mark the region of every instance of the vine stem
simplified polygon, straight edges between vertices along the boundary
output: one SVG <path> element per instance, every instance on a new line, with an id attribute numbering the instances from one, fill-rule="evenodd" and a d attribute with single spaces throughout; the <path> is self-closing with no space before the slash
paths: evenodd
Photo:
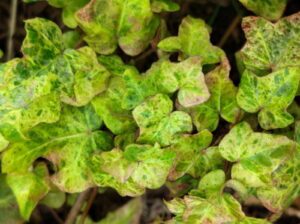
<path id="1" fill-rule="evenodd" d="M 90 193 L 90 190 L 87 190 L 79 194 L 75 203 L 71 209 L 68 215 L 64 224 L 74 224 L 74 223 L 76 220 L 77 216 L 81 209 L 84 203 L 88 197 Z"/>
<path id="2" fill-rule="evenodd" d="M 9 60 L 14 56 L 13 43 L 13 37 L 15 32 L 16 26 L 17 7 L 18 0 L 12 0 L 11 4 L 10 13 L 9 30 L 7 42 L 7 60 Z"/>
<path id="3" fill-rule="evenodd" d="M 235 29 L 240 23 L 242 18 L 240 15 L 237 15 L 232 22 L 226 31 L 222 38 L 218 44 L 219 47 L 223 47 L 232 33 Z"/>
<path id="4" fill-rule="evenodd" d="M 82 215 L 79 223 L 82 224 L 86 223 L 85 222 L 85 220 L 91 207 L 92 207 L 92 205 L 96 197 L 98 192 L 98 188 L 96 187 L 92 189 L 90 195 L 86 206 L 84 211 Z"/>

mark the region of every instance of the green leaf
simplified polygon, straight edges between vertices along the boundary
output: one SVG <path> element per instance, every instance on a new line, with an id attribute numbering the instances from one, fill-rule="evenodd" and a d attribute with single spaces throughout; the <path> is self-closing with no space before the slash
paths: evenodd
<path id="1" fill-rule="evenodd" d="M 80 33 L 76 31 L 68 31 L 64 33 L 63 34 L 63 41 L 65 48 L 76 48 L 76 46 L 80 43 L 81 39 Z"/>
<path id="2" fill-rule="evenodd" d="M 115 134 L 121 134 L 127 132 L 132 132 L 137 129 L 137 127 L 133 118 L 130 110 L 122 109 L 122 99 L 125 93 L 125 85 L 124 81 L 122 77 L 114 76 L 116 77 L 111 78 L 108 88 L 106 91 L 93 99 L 92 103 L 97 113 L 103 120 L 107 128 Z"/>
<path id="3" fill-rule="evenodd" d="M 100 224 L 136 224 L 140 223 L 140 218 L 142 214 L 143 210 L 143 202 L 141 198 L 137 198 L 131 200 L 127 203 L 113 212 L 108 213 L 108 215 L 103 219 L 98 223 Z"/>
<path id="4" fill-rule="evenodd" d="M 102 92 L 106 90 L 110 74 L 105 67 L 99 64 L 95 53 L 91 48 L 87 47 L 83 47 L 78 50 L 67 49 L 64 54 L 65 63 L 58 61 L 57 72 L 59 76 L 62 72 L 61 81 L 64 88 L 62 89 L 61 98 L 63 102 L 76 106 L 83 106 L 87 104 L 97 95 Z M 67 71 L 70 72 L 70 77 L 66 76 Z M 62 67 L 67 65 L 67 69 Z M 62 76 L 65 74 L 65 77 Z"/>
<path id="5" fill-rule="evenodd" d="M 200 56 L 203 64 L 213 64 L 219 62 L 224 55 L 224 52 L 220 49 L 214 46 L 210 42 L 210 29 L 203 20 L 194 18 L 189 16 L 182 20 L 182 22 L 179 28 L 178 36 L 169 37 L 161 41 L 157 46 L 162 50 L 168 52 L 174 52 L 178 51 L 182 53 L 182 58 L 185 58 L 189 56 Z"/>
<path id="6" fill-rule="evenodd" d="M 98 130 L 101 125 L 101 121 L 91 106 L 79 108 L 64 105 L 60 119 L 57 123 L 51 124 L 41 124 L 32 129 L 29 133 L 30 140 L 11 144 L 4 153 L 2 161 L 2 171 L 5 173 L 21 173 L 30 168 L 35 160 L 40 157 L 46 158 L 53 163 L 56 173 L 51 178 L 54 184 L 58 186 L 62 191 L 71 192 L 80 192 L 94 185 L 91 176 L 90 163 L 92 155 L 103 150 L 108 150 L 112 148 L 112 138 L 108 133 Z"/>
<path id="7" fill-rule="evenodd" d="M 151 144 L 158 143 L 162 146 L 166 146 L 172 144 L 175 140 L 176 136 L 180 134 L 192 131 L 192 122 L 190 117 L 187 113 L 179 111 L 172 112 L 173 106 L 171 101 L 168 96 L 161 94 L 156 95 L 147 99 L 140 105 L 135 108 L 132 113 L 135 120 L 140 129 L 140 134 L 137 141 L 141 143 L 147 143 Z"/>
<path id="8" fill-rule="evenodd" d="M 78 24 L 77 23 L 75 16 L 75 13 L 89 2 L 91 0 L 71 0 L 73 1 L 65 0 L 47 0 L 49 4 L 55 7 L 64 9 L 63 10 L 62 17 L 64 24 L 70 28 L 76 28 Z"/>
<path id="9" fill-rule="evenodd" d="M 24 133 L 34 126 L 42 122 L 49 123 L 55 122 L 59 119 L 60 109 L 59 94 L 56 92 L 58 79 L 53 73 L 43 70 L 35 72 L 29 65 L 19 59 L 16 59 L 0 65 L 0 84 L 2 87 L 0 91 L 1 100 L 0 111 L 0 131 L 7 140 L 18 140 L 24 138 Z"/>
<path id="10" fill-rule="evenodd" d="M 186 110 L 191 116 L 193 120 L 193 123 L 196 127 L 198 131 L 206 129 L 212 131 L 216 130 L 219 123 L 219 115 L 228 122 L 233 123 L 237 122 L 240 118 L 242 112 L 237 104 L 236 99 L 237 89 L 232 82 L 229 77 L 230 66 L 228 61 L 224 60 L 221 65 L 216 68 L 212 71 L 205 75 L 205 80 L 208 88 L 211 95 L 209 99 L 205 102 L 196 106 L 190 108 Z"/>
<path id="11" fill-rule="evenodd" d="M 173 2 L 173 0 L 151 0 L 151 5 L 152 11 L 156 13 L 160 13 L 164 11 L 171 12 L 177 11 L 181 8 L 180 7 L 177 3 Z"/>
<path id="12" fill-rule="evenodd" d="M 133 0 L 129 1 L 117 0 L 109 1 L 111 0 L 94 0 L 78 11 L 76 15 L 77 22 L 86 34 L 85 40 L 97 53 L 104 54 L 110 54 L 114 52 L 119 45 L 126 54 L 133 56 L 140 54 L 144 50 L 145 50 L 154 36 L 159 24 L 159 18 L 152 13 L 150 0 Z"/>
<path id="13" fill-rule="evenodd" d="M 46 65 L 56 57 L 61 54 L 63 50 L 62 33 L 58 26 L 54 23 L 52 21 L 41 18 L 36 18 L 34 19 L 30 19 L 25 21 L 26 36 L 23 42 L 22 47 L 22 51 L 25 57 L 34 63 L 38 65 Z"/>
<path id="14" fill-rule="evenodd" d="M 4 54 L 2 50 L 0 48 L 0 60 L 2 58 Z"/>
<path id="15" fill-rule="evenodd" d="M 51 208 L 58 209 L 62 207 L 66 200 L 66 194 L 64 192 L 54 189 L 56 190 L 49 191 L 47 195 L 40 201 L 40 203 L 45 205 Z"/>
<path id="16" fill-rule="evenodd" d="M 199 57 L 191 57 L 179 63 L 173 63 L 165 59 L 162 59 L 152 65 L 152 66 L 145 74 L 141 75 L 134 69 L 128 69 L 125 71 L 124 78 L 127 90 L 123 100 L 123 108 L 132 109 L 144 101 L 147 97 L 152 96 L 158 93 L 170 94 L 178 90 L 178 94 L 177 95 L 179 104 L 185 107 L 190 107 L 205 102 L 209 97 L 209 93 L 205 83 L 204 76 L 201 70 L 201 61 Z"/>
<path id="17" fill-rule="evenodd" d="M 225 173 L 221 170 L 216 170 L 209 173 L 201 179 L 199 185 L 199 189 L 196 191 L 192 191 L 190 195 L 186 196 L 182 199 L 180 198 L 176 198 L 171 201 L 166 203 L 170 211 L 175 214 L 175 218 L 173 218 L 174 223 L 242 223 L 250 218 L 245 216 L 239 203 L 234 197 L 227 193 L 222 193 L 223 188 L 225 180 Z M 262 220 L 252 219 L 260 223 L 269 223 Z"/>
<path id="18" fill-rule="evenodd" d="M 266 130 L 278 128 L 283 128 L 293 123 L 294 119 L 291 114 L 288 113 L 286 109 L 292 103 L 298 88 L 300 75 L 299 74 L 300 69 L 296 68 L 285 68 L 272 73 L 263 77 L 258 77 L 246 69 L 243 74 L 237 96 L 237 101 L 240 107 L 246 111 L 252 113 L 259 112 L 258 117 L 260 126 Z"/>
<path id="19" fill-rule="evenodd" d="M 245 45 L 238 54 L 237 57 L 246 69 L 251 71 L 257 75 L 265 75 L 271 72 L 282 70 L 283 68 L 300 67 L 299 45 L 300 37 L 300 13 L 299 13 L 283 18 L 276 23 L 272 23 L 260 17 L 247 17 L 243 19 L 242 26 L 246 36 L 247 41 Z M 273 2 L 269 4 L 275 5 Z M 260 1 L 263 2 L 270 2 L 268 1 Z M 285 3 L 285 0 L 281 1 Z"/>
<path id="20" fill-rule="evenodd" d="M 275 20 L 279 19 L 282 15 L 284 11 L 288 0 L 275 0 L 271 1 L 251 0 L 239 0 L 245 7 L 252 11 L 256 14 L 265 18 L 269 20 Z"/>
<path id="21" fill-rule="evenodd" d="M 212 135 L 209 131 L 205 130 L 193 135 L 182 135 L 169 147 L 165 150 L 176 153 L 176 157 L 171 171 L 168 177 L 169 181 L 173 181 L 181 177 L 187 173 L 193 175 L 191 172 L 194 168 L 195 165 L 199 159 L 202 155 L 203 149 L 207 148 L 210 144 L 212 140 Z"/>
<path id="22" fill-rule="evenodd" d="M 131 144 L 126 147 L 124 151 L 118 149 L 114 149 L 108 152 L 104 152 L 94 157 L 94 171 L 93 173 L 95 182 L 100 186 L 109 186 L 114 188 L 122 195 L 135 196 L 143 194 L 145 190 L 145 188 L 156 189 L 162 186 L 165 182 L 172 165 L 175 155 L 174 153 L 162 149 L 157 145 L 153 146 L 149 145 L 141 145 Z"/>
<path id="23" fill-rule="evenodd" d="M 0 177 L 0 223 L 7 224 L 19 224 L 23 223 L 21 216 L 20 216 L 18 208 L 16 199 L 11 189 L 8 185 L 7 183 L 6 176 L 1 174 Z"/>
<path id="24" fill-rule="evenodd" d="M 11 188 L 15 196 L 19 206 L 20 213 L 25 220 L 29 220 L 31 214 L 34 209 L 38 203 L 40 199 L 41 199 L 48 193 L 49 189 L 48 180 L 47 175 L 48 177 L 48 172 L 46 166 L 41 164 L 32 172 L 23 173 L 17 174 L 9 174 L 7 177 L 7 183 Z"/>
<path id="25" fill-rule="evenodd" d="M 264 133 L 253 132 L 250 126 L 245 121 L 235 126 L 224 138 L 219 145 L 219 149 L 222 156 L 227 160 L 234 163 L 231 173 L 232 179 L 241 182 L 247 188 L 249 192 L 253 192 L 262 202 L 265 207 L 274 212 L 280 212 L 285 208 L 297 197 L 299 190 L 299 182 L 298 178 L 300 174 L 299 162 L 300 156 L 300 149 L 297 143 L 284 136 L 275 135 Z"/>

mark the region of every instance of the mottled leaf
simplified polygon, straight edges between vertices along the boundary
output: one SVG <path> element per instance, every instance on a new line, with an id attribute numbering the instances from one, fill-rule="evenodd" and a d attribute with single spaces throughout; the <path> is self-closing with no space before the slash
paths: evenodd
<path id="1" fill-rule="evenodd" d="M 237 96 L 237 101 L 240 107 L 246 111 L 252 113 L 259 112 L 258 117 L 259 123 L 262 128 L 267 129 L 283 128 L 293 123 L 294 119 L 291 114 L 288 113 L 286 109 L 292 103 L 298 89 L 300 74 L 300 69 L 296 68 L 284 68 L 263 77 L 258 77 L 246 69 L 243 74 Z"/>
<path id="2" fill-rule="evenodd" d="M 20 59 L 14 59 L 4 64 L 0 64 L 0 83 L 1 87 L 0 94 L 0 131 L 7 140 L 14 140 L 26 139 L 26 133 L 33 127 L 41 123 L 51 123 L 56 122 L 59 118 L 61 107 L 61 100 L 69 104 L 77 106 L 86 105 L 93 97 L 106 89 L 107 82 L 110 74 L 102 65 L 98 63 L 96 55 L 90 48 L 86 47 L 76 50 L 69 49 L 63 52 L 63 42 L 62 34 L 58 26 L 52 22 L 44 19 L 37 18 L 26 21 L 26 30 L 27 34 L 22 47 L 24 58 Z"/>
<path id="3" fill-rule="evenodd" d="M 65 48 L 76 48 L 79 43 L 80 43 L 81 39 L 80 33 L 76 31 L 72 30 L 73 31 L 68 31 L 64 33 L 63 34 L 63 41 Z"/>
<path id="4" fill-rule="evenodd" d="M 121 134 L 125 132 L 132 132 L 137 129 L 137 127 L 133 118 L 130 110 L 122 109 L 122 99 L 125 93 L 125 87 L 124 81 L 122 77 L 114 76 L 116 77 L 111 78 L 108 88 L 106 91 L 93 99 L 92 103 L 95 109 L 98 114 L 103 120 L 107 128 L 115 134 Z"/>
<path id="5" fill-rule="evenodd" d="M 65 25 L 66 25 L 70 28 L 76 28 L 77 26 L 77 22 L 75 18 L 75 14 L 78 10 L 86 5 L 90 0 L 71 0 L 73 1 L 67 0 L 47 0 L 49 4 L 55 7 L 63 9 L 62 16 L 63 21 Z"/>
<path id="6" fill-rule="evenodd" d="M 196 127 L 198 131 L 206 129 L 213 131 L 216 129 L 219 123 L 219 115 L 228 122 L 233 123 L 237 122 L 241 116 L 241 110 L 237 104 L 236 99 L 237 89 L 232 82 L 229 77 L 230 66 L 228 61 L 224 60 L 221 65 L 216 68 L 212 71 L 205 75 L 205 80 L 211 96 L 206 102 L 190 108 L 186 111 L 192 116 L 193 122 Z"/>
<path id="7" fill-rule="evenodd" d="M 182 135 L 169 147 L 165 150 L 176 153 L 176 157 L 171 171 L 168 177 L 169 181 L 173 181 L 181 177 L 187 173 L 193 175 L 191 172 L 194 168 L 195 165 L 199 159 L 202 155 L 202 150 L 208 147 L 212 140 L 212 135 L 209 131 L 205 130 L 193 135 Z"/>
<path id="8" fill-rule="evenodd" d="M 81 106 L 85 105 L 91 101 L 95 96 L 104 91 L 107 87 L 110 74 L 105 68 L 105 67 L 99 64 L 95 53 L 91 48 L 87 47 L 83 47 L 78 50 L 69 49 L 65 51 L 63 56 L 65 60 L 65 64 L 63 61 L 58 61 L 57 72 L 61 80 L 63 86 L 61 96 L 63 102 L 76 106 Z M 70 72 L 70 74 L 66 73 Z"/>
<path id="9" fill-rule="evenodd" d="M 48 193 L 49 189 L 48 181 L 47 177 L 48 173 L 46 166 L 41 164 L 32 172 L 23 173 L 17 174 L 9 174 L 7 177 L 7 183 L 11 188 L 15 196 L 19 206 L 20 213 L 25 220 L 29 220 L 31 214 L 41 198 L 42 198 Z"/>
<path id="10" fill-rule="evenodd" d="M 180 198 L 176 198 L 171 201 L 166 203 L 171 212 L 175 214 L 175 218 L 173 218 L 173 223 L 212 223 L 216 224 L 229 223 L 241 223 L 247 218 L 243 212 L 240 204 L 234 197 L 227 193 L 222 194 L 225 178 L 225 173 L 221 170 L 216 170 L 209 173 L 200 181 L 198 190 L 194 190 L 190 195 L 186 196 L 182 199 Z M 269 223 L 259 220 L 263 223 Z"/>
<path id="11" fill-rule="evenodd" d="M 94 158 L 94 171 L 93 173 L 95 182 L 100 186 L 109 186 L 114 188 L 122 195 L 136 196 L 143 194 L 146 188 L 155 189 L 161 187 L 165 182 L 172 165 L 175 155 L 174 153 L 162 149 L 157 145 L 153 146 L 147 145 L 141 145 L 131 144 L 126 147 L 124 151 L 117 149 L 108 152 L 104 152 Z"/>
<path id="12" fill-rule="evenodd" d="M 182 58 L 185 58 L 189 56 L 200 56 L 203 64 L 213 64 L 219 62 L 224 55 L 224 53 L 221 49 L 214 46 L 210 43 L 210 29 L 203 20 L 194 18 L 189 16 L 182 20 L 182 22 L 179 28 L 178 36 L 169 37 L 161 41 L 158 46 L 161 50 L 169 52 L 174 52 L 178 51 L 182 53 Z"/>
<path id="13" fill-rule="evenodd" d="M 8 149 L 4 153 L 2 163 L 2 171 L 6 173 L 21 173 L 29 169 L 34 161 L 40 157 L 44 157 L 51 161 L 55 167 L 56 172 L 50 179 L 62 190 L 68 192 L 80 192 L 93 185 L 91 177 L 90 163 L 92 155 L 103 150 L 108 150 L 112 148 L 112 138 L 108 133 L 98 130 L 101 125 L 101 121 L 94 111 L 91 106 L 79 108 L 64 105 L 60 120 L 54 124 L 41 124 L 34 128 L 29 132 L 30 140 L 11 144 Z"/>
<path id="14" fill-rule="evenodd" d="M 269 20 L 275 20 L 279 19 L 282 15 L 284 11 L 288 0 L 271 0 L 273 1 L 267 0 L 239 0 L 245 7 L 252 11 L 256 14 L 265 18 Z"/>
<path id="15" fill-rule="evenodd" d="M 231 178 L 240 182 L 251 192 L 255 194 L 269 210 L 276 212 L 280 212 L 285 208 L 297 197 L 299 191 L 300 159 L 300 149 L 297 143 L 284 136 L 268 134 L 266 133 L 253 132 L 250 126 L 245 121 L 235 126 L 224 138 L 219 145 L 219 149 L 223 157 L 227 160 L 235 163 L 232 168 L 231 174 Z"/>
<path id="16" fill-rule="evenodd" d="M 20 216 L 18 208 L 16 199 L 11 189 L 8 185 L 7 183 L 6 176 L 1 174 L 0 177 L 0 223 L 7 224 L 19 224 L 23 223 L 21 216 Z"/>
<path id="17" fill-rule="evenodd" d="M 0 90 L 0 130 L 3 136 L 8 140 L 17 140 L 24 138 L 24 134 L 32 127 L 42 122 L 49 123 L 55 122 L 59 119 L 60 109 L 59 95 L 57 90 L 58 77 L 49 71 L 41 70 L 36 71 L 29 65 L 19 59 L 15 59 L 4 64 L 0 65 L 0 84 L 2 88 Z"/>
<path id="18" fill-rule="evenodd" d="M 272 23 L 260 17 L 247 17 L 243 19 L 242 26 L 246 36 L 247 42 L 237 56 L 238 60 L 243 64 L 244 68 L 253 72 L 257 75 L 265 75 L 271 72 L 281 70 L 284 68 L 300 67 L 300 58 L 299 54 L 300 44 L 300 13 L 299 13 L 283 18 L 276 23 Z M 269 1 L 260 1 L 263 2 L 271 2 Z M 285 0 L 281 1 L 285 3 Z M 273 2 L 269 4 L 273 5 Z"/>
<path id="19" fill-rule="evenodd" d="M 209 93 L 204 80 L 204 76 L 201 70 L 201 61 L 199 57 L 191 57 L 179 63 L 173 63 L 167 60 L 163 59 L 153 64 L 151 68 L 143 75 L 139 75 L 137 71 L 133 69 L 129 69 L 125 71 L 124 77 L 127 89 L 126 95 L 123 100 L 123 108 L 132 109 L 141 103 L 147 97 L 160 93 L 169 94 L 179 90 L 177 95 L 179 104 L 185 107 L 193 106 L 205 102 L 209 97 Z"/>
<path id="20" fill-rule="evenodd" d="M 86 34 L 85 41 L 97 52 L 101 54 L 110 54 L 114 52 L 119 45 L 125 53 L 132 56 L 137 55 L 143 51 L 147 47 L 154 36 L 159 23 L 159 18 L 152 13 L 150 0 L 133 0 L 129 1 L 117 0 L 92 0 L 91 2 L 77 12 L 76 16 L 78 24 Z"/>
<path id="21" fill-rule="evenodd" d="M 151 144 L 158 143 L 162 146 L 167 146 L 174 142 L 176 137 L 177 136 L 182 133 L 191 132 L 192 130 L 192 124 L 190 116 L 187 113 L 179 111 L 172 112 L 173 106 L 171 101 L 168 96 L 161 94 L 156 95 L 147 99 L 140 105 L 135 108 L 132 113 L 135 120 L 140 129 L 140 134 L 137 141 L 141 143 L 147 143 Z"/>
<path id="22" fill-rule="evenodd" d="M 100 224 L 138 224 L 140 223 L 140 219 L 143 211 L 143 202 L 141 198 L 137 198 L 131 200 L 127 203 L 113 212 L 108 213 L 108 215 L 103 219 L 98 223 Z"/>
<path id="23" fill-rule="evenodd" d="M 158 13 L 166 11 L 171 12 L 178 11 L 180 8 L 180 6 L 172 0 L 151 0 L 151 7 L 153 12 Z"/>

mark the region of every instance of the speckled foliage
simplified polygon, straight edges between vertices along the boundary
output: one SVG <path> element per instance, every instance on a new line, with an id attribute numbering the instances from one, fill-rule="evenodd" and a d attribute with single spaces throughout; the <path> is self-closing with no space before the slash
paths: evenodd
<path id="1" fill-rule="evenodd" d="M 239 86 L 235 85 L 230 77 L 231 67 L 224 51 L 210 42 L 210 28 L 201 18 L 185 17 L 179 26 L 178 36 L 170 36 L 165 22 L 166 14 L 180 10 L 178 4 L 170 0 L 80 0 L 74 1 L 48 0 L 49 4 L 63 9 L 63 21 L 69 27 L 78 29 L 63 33 L 55 23 L 41 18 L 35 18 L 25 21 L 26 36 L 22 46 L 23 57 L 0 64 L 0 148 L 1 157 L 0 192 L 0 223 L 17 223 L 23 219 L 28 221 L 37 204 L 44 203 L 58 207 L 65 202 L 64 193 L 80 193 L 92 187 L 113 188 L 122 196 L 139 197 L 149 189 L 157 189 L 166 185 L 175 197 L 165 203 L 174 215 L 167 223 L 258 224 L 270 223 L 269 220 L 246 216 L 242 209 L 242 201 L 255 197 L 277 218 L 300 194 L 300 110 L 295 98 L 299 93 L 300 71 L 300 13 L 279 19 L 287 1 L 240 1 L 248 7 L 265 18 L 251 16 L 243 19 L 242 26 L 247 39 L 244 47 L 237 54 L 238 68 L 240 75 Z M 99 223 L 137 223 L 143 207 L 143 200 L 138 197 L 108 216 Z M 149 49 L 157 52 L 158 59 L 141 73 L 131 62 L 148 53 Z M 238 198 L 228 193 L 227 188 L 234 189 Z M 10 209 L 15 202 L 20 209 Z M 58 199 L 49 203 L 54 194 Z M 266 19 L 279 20 L 274 24 Z M 33 3 L 38 0 L 26 0 Z"/>
<path id="2" fill-rule="evenodd" d="M 252 11 L 256 14 L 270 20 L 278 20 L 282 15 L 285 9 L 288 0 L 239 0 L 245 7 Z"/>

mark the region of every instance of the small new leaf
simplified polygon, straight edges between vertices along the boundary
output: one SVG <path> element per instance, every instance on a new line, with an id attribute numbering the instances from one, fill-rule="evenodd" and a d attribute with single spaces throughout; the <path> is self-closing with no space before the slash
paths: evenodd
<path id="1" fill-rule="evenodd" d="M 180 198 L 176 198 L 171 201 L 166 203 L 171 212 L 175 214 L 175 218 L 170 223 L 214 223 L 218 224 L 225 223 L 248 223 L 244 221 L 250 220 L 243 212 L 241 206 L 237 200 L 231 195 L 227 193 L 222 193 L 224 185 L 225 179 L 225 173 L 221 170 L 216 170 L 209 173 L 202 178 L 199 184 L 199 188 L 190 192 L 190 195 L 186 196 L 182 199 Z M 264 224 L 269 222 L 258 219 L 253 219 L 254 223 L 259 223 Z"/>
<path id="2" fill-rule="evenodd" d="M 157 145 L 153 146 L 149 145 L 143 145 L 131 144 L 126 147 L 124 151 L 118 149 L 114 149 L 108 152 L 104 152 L 94 157 L 93 163 L 94 171 L 93 173 L 95 182 L 100 186 L 109 186 L 114 188 L 122 195 L 137 196 L 143 194 L 145 190 L 145 188 L 156 189 L 162 186 L 165 182 L 172 165 L 175 155 L 174 153 L 162 149 Z"/>
<path id="3" fill-rule="evenodd" d="M 191 116 L 193 120 L 193 123 L 196 127 L 198 131 L 206 129 L 213 131 L 217 128 L 219 121 L 219 115 L 228 122 L 233 123 L 237 122 L 240 118 L 242 112 L 237 104 L 236 97 L 237 89 L 232 82 L 229 77 L 230 67 L 227 60 L 223 60 L 222 64 L 209 73 L 205 75 L 205 81 L 210 93 L 210 98 L 205 102 L 193 107 L 183 110 L 188 112 Z"/>
<path id="4" fill-rule="evenodd" d="M 173 108 L 172 102 L 167 95 L 158 94 L 148 99 L 134 109 L 132 113 L 135 120 L 140 129 L 140 134 L 137 140 L 138 142 L 143 143 L 153 144 L 158 143 L 162 146 L 167 146 L 174 143 L 176 136 L 183 133 L 192 132 L 192 122 L 190 117 L 187 113 L 179 111 L 172 112 Z"/>
<path id="5" fill-rule="evenodd" d="M 178 51 L 182 53 L 182 58 L 185 58 L 189 56 L 200 56 L 203 64 L 211 64 L 218 63 L 224 55 L 224 52 L 220 48 L 213 46 L 210 42 L 210 29 L 203 20 L 194 18 L 189 16 L 182 20 L 179 30 L 178 36 L 169 37 L 161 41 L 158 46 L 162 50 L 168 52 L 176 52 Z"/>

